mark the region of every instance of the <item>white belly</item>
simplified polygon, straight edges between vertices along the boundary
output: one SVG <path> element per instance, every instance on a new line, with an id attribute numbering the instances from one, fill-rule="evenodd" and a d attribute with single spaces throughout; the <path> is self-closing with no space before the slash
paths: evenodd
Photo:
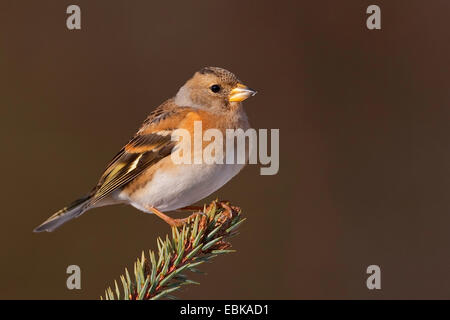
<path id="1" fill-rule="evenodd" d="M 179 165 L 174 169 L 169 171 L 163 170 L 156 171 L 151 179 L 142 189 L 136 190 L 130 197 L 121 193 L 120 198 L 121 198 L 140 210 L 147 212 L 149 207 L 154 207 L 162 211 L 172 211 L 192 204 L 208 196 L 221 187 L 239 172 L 243 168 L 244 164 L 191 164 L 189 165 Z"/>

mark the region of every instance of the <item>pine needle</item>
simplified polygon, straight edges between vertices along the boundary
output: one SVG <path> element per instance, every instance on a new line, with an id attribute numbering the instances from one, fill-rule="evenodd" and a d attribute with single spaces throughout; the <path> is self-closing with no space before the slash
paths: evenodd
<path id="1" fill-rule="evenodd" d="M 208 206 L 204 207 L 203 214 L 199 214 L 180 228 L 172 227 L 171 236 L 167 235 L 164 240 L 157 238 L 157 253 L 150 251 L 148 257 L 143 253 L 134 264 L 134 278 L 130 278 L 130 274 L 125 267 L 125 275 L 120 275 L 121 288 L 114 280 L 114 290 L 109 287 L 105 290 L 105 296 L 100 298 L 107 300 L 153 300 L 163 298 L 175 298 L 170 294 L 184 285 L 198 283 L 189 279 L 183 272 L 190 271 L 196 273 L 202 273 L 196 267 L 204 262 L 208 261 L 221 254 L 234 252 L 236 250 L 230 250 L 231 245 L 227 240 L 237 233 L 235 231 L 245 219 L 241 217 L 241 210 L 237 207 L 232 206 L 228 203 L 215 200 Z"/>

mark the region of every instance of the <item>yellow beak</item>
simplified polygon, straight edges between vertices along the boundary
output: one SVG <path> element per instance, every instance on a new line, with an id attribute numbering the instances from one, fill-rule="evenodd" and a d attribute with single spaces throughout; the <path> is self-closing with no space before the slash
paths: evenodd
<path id="1" fill-rule="evenodd" d="M 240 83 L 238 83 L 236 87 L 230 91 L 229 101 L 231 102 L 235 101 L 239 102 L 244 100 L 250 97 L 251 96 L 253 96 L 258 92 Z"/>

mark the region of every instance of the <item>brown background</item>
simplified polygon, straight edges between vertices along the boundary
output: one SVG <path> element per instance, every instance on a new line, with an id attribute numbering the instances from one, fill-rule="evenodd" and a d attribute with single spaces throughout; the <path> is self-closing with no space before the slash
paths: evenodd
<path id="1" fill-rule="evenodd" d="M 142 251 L 155 248 L 155 238 L 169 231 L 164 222 L 129 207 L 109 207 L 93 210 L 51 234 L 32 234 L 32 229 L 59 208 L 90 189 L 106 164 L 137 129 L 147 114 L 177 90 L 195 71 L 206 65 L 220 66 L 231 70 L 260 93 L 245 103 L 249 118 L 255 128 L 280 128 L 280 170 L 277 176 L 259 176 L 259 166 L 251 166 L 209 198 L 228 198 L 243 208 L 248 220 L 232 244 L 239 251 L 202 267 L 209 275 L 195 277 L 202 285 L 185 287 L 179 298 L 209 299 L 402 298 L 450 298 L 450 203 L 448 195 L 450 184 L 449 111 L 450 1 L 164 1 L 4 1 L 0 2 L 0 80 L 2 201 L 0 243 L 1 268 L 0 298 L 96 299 Z M 376 2 L 382 9 L 382 31 L 368 31 L 365 24 L 367 6 Z M 65 8 L 70 4 L 82 6 L 82 31 L 67 31 Z M 382 291 L 369 291 L 366 287 L 366 268 L 373 263 L 382 266 Z M 76 264 L 82 268 L 82 291 L 66 290 L 66 266 Z"/>

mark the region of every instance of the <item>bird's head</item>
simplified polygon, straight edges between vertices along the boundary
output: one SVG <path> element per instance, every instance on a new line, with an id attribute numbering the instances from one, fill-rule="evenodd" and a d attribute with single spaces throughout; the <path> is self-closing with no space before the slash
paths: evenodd
<path id="1" fill-rule="evenodd" d="M 175 98 L 175 103 L 179 106 L 186 106 L 220 111 L 221 110 L 227 110 L 232 106 L 238 104 L 249 97 L 255 95 L 256 91 L 247 87 L 240 82 L 234 74 L 224 69 L 216 67 L 205 67 L 194 74 L 194 76 L 183 85 L 178 92 Z"/>

